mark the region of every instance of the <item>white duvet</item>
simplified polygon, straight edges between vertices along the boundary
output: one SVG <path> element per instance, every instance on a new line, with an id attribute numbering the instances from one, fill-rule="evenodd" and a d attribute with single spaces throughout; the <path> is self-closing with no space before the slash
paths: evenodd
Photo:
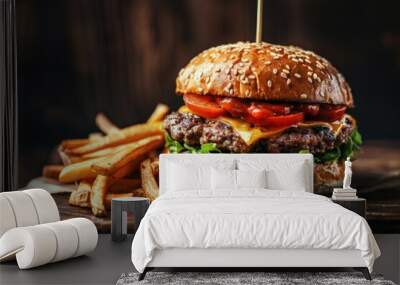
<path id="1" fill-rule="evenodd" d="M 200 194 L 196 191 L 175 192 L 164 194 L 153 202 L 140 224 L 133 241 L 132 248 L 132 261 L 136 269 L 141 273 L 151 260 L 155 249 L 176 248 L 271 248 L 278 249 L 282 248 L 297 249 L 359 249 L 367 267 L 372 271 L 374 261 L 380 254 L 379 248 L 365 219 L 354 213 L 332 202 L 326 197 L 305 192 L 261 190 L 241 190 L 233 192 L 220 193 L 218 197 L 204 193 Z"/>

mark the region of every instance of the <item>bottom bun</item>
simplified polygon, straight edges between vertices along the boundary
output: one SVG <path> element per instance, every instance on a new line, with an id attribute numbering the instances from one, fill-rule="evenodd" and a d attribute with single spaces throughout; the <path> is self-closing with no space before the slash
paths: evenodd
<path id="1" fill-rule="evenodd" d="M 334 187 L 341 187 L 344 175 L 344 161 L 337 162 L 337 161 L 327 163 L 319 164 L 314 164 L 314 193 L 323 195 L 330 196 Z"/>

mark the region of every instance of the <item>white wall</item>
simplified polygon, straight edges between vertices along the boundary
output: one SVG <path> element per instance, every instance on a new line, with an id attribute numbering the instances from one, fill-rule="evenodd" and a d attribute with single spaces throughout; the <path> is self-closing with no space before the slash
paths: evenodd
<path id="1" fill-rule="evenodd" d="M 376 234 L 375 237 L 381 251 L 381 256 L 376 261 L 374 267 L 374 273 L 384 274 L 385 279 L 391 280 L 397 284 L 400 284 L 400 234 Z"/>

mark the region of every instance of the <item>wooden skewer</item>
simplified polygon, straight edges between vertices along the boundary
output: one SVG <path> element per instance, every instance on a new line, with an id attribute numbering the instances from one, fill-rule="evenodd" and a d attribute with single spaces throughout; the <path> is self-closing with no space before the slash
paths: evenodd
<path id="1" fill-rule="evenodd" d="M 257 18 L 256 35 L 256 42 L 259 43 L 262 41 L 262 31 L 263 13 L 263 0 L 258 0 L 257 13 Z"/>

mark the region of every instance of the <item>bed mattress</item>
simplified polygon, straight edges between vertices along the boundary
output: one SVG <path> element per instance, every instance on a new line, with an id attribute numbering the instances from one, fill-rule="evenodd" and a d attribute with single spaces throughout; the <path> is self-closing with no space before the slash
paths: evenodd
<path id="1" fill-rule="evenodd" d="M 374 260 L 381 254 L 366 220 L 360 216 L 332 202 L 327 197 L 305 192 L 268 190 L 262 189 L 248 189 L 233 192 L 207 193 L 194 190 L 188 191 L 166 193 L 153 202 L 142 221 L 135 235 L 132 245 L 132 261 L 136 269 L 141 273 L 153 258 L 155 250 L 175 248 L 183 249 L 187 248 L 196 249 L 242 248 L 249 249 L 306 249 L 359 250 L 366 266 L 372 271 Z"/>

